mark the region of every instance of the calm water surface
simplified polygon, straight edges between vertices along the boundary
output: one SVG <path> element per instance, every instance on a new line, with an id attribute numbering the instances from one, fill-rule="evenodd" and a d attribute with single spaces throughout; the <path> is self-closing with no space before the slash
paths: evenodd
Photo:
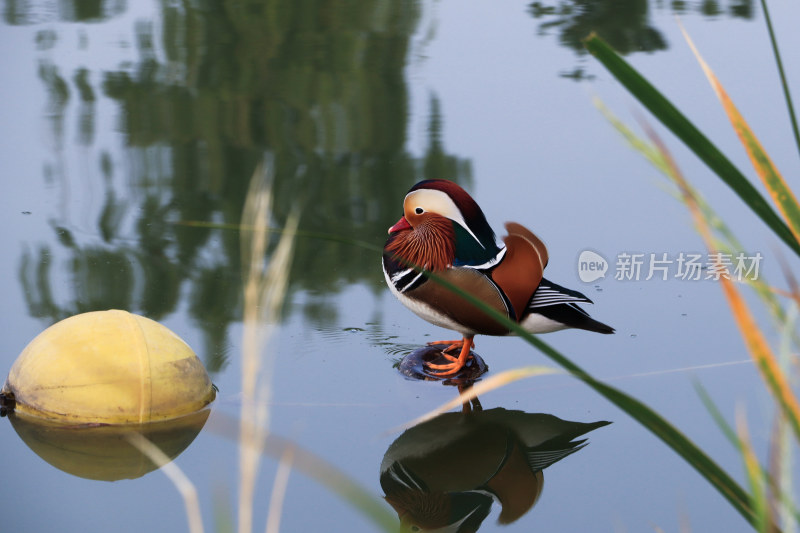
<path id="1" fill-rule="evenodd" d="M 740 461 L 700 404 L 692 384 L 698 379 L 732 420 L 735 404 L 745 408 L 758 450 L 765 457 L 772 410 L 713 281 L 614 280 L 614 259 L 622 252 L 675 255 L 703 250 L 683 208 L 657 186 L 661 178 L 639 155 L 630 150 L 591 103 L 595 95 L 631 124 L 642 114 L 629 96 L 580 46 L 580 39 L 595 29 L 662 89 L 748 173 L 747 161 L 681 35 L 673 15 L 678 14 L 787 177 L 799 172 L 759 4 L 748 0 L 725 2 L 358 2 L 20 2 L 5 0 L 0 27 L 3 190 L 1 195 L 3 330 L 0 371 L 5 373 L 24 346 L 45 327 L 74 313 L 118 307 L 165 323 L 194 347 L 221 390 L 213 412 L 236 415 L 241 404 L 242 268 L 237 224 L 255 165 L 265 161 L 273 182 L 272 227 L 282 227 L 293 208 L 301 212 L 300 229 L 381 245 L 408 188 L 423 176 L 454 179 L 473 193 L 496 228 L 510 218 L 533 228 L 549 245 L 548 278 L 584 292 L 594 300 L 593 316 L 618 328 L 613 337 L 563 331 L 544 338 L 588 370 L 658 409 L 743 482 Z M 345 472 L 379 500 L 395 489 L 380 482 L 382 462 L 425 452 L 425 443 L 391 430 L 454 397 L 456 388 L 405 379 L 392 367 L 398 358 L 427 341 L 452 336 L 410 314 L 386 291 L 377 253 L 338 240 L 299 237 L 284 314 L 266 351 L 275 358 L 269 427 Z M 503 531 L 676 531 L 684 521 L 695 531 L 745 531 L 747 525 L 692 469 L 608 402 L 567 376 L 556 375 L 520 382 L 480 398 L 484 409 L 518 410 L 532 415 L 495 439 L 497 422 L 476 431 L 475 441 L 521 447 L 537 412 L 576 422 L 612 421 L 588 434 L 590 445 L 543 471 L 543 488 L 535 506 Z M 162 472 L 113 483 L 84 480 L 53 468 L 28 449 L 5 420 L 0 420 L 3 482 L 0 488 L 0 531 L 183 531 L 187 526 L 181 499 Z M 197 487 L 206 530 L 224 530 L 237 505 L 238 451 L 232 435 L 206 429 L 176 461 Z M 281 523 L 284 531 L 373 531 L 373 524 L 317 482 L 295 471 L 290 474 Z M 779 280 L 775 241 L 706 169 L 664 132 L 683 170 L 724 215 L 750 252 L 763 253 L 762 275 Z M 476 346 L 493 373 L 530 364 L 553 365 L 518 339 L 478 337 Z M 775 5 L 773 14 L 792 82 L 800 83 L 800 46 L 792 26 L 800 14 L 796 6 Z M 278 462 L 267 457 L 260 472 L 254 512 L 258 530 L 264 523 Z M 577 275 L 577 257 L 588 248 L 612 262 L 607 278 L 584 284 Z M 481 497 L 482 531 L 499 530 L 500 505 Z M 449 457 L 473 464 L 491 455 L 456 442 Z M 470 493 L 449 500 L 459 510 L 476 495 Z M 542 486 L 529 476 L 512 483 Z"/>

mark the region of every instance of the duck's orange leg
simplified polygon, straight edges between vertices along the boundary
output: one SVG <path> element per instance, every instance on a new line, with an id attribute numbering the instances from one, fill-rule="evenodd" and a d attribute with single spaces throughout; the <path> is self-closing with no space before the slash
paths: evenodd
<path id="1" fill-rule="evenodd" d="M 464 367 L 469 356 L 470 351 L 474 344 L 472 335 L 468 335 L 459 343 L 453 343 L 456 345 L 461 343 L 459 357 L 455 358 L 446 355 L 447 359 L 454 361 L 448 364 L 443 364 L 439 365 L 435 364 L 427 364 L 428 367 L 435 370 L 442 370 L 442 372 L 432 372 L 429 374 L 439 377 L 449 376 L 456 374 Z"/>
<path id="2" fill-rule="evenodd" d="M 463 345 L 466 339 L 466 338 L 459 340 L 454 340 L 432 341 L 426 344 L 430 346 L 443 345 L 449 345 L 442 350 L 442 357 L 452 362 L 456 362 L 459 358 L 446 354 L 449 352 L 458 350 L 459 352 L 463 349 Z M 474 342 L 470 336 L 470 351 L 474 346 Z"/>

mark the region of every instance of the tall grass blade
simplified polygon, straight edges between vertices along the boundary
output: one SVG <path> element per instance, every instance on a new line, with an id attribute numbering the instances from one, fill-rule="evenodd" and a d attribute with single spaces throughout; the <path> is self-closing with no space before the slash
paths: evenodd
<path id="1" fill-rule="evenodd" d="M 242 343 L 242 394 L 241 419 L 239 438 L 239 488 L 238 533 L 253 533 L 253 500 L 257 475 L 260 463 L 261 447 L 265 431 L 264 425 L 266 416 L 257 405 L 256 392 L 261 365 L 261 351 L 263 332 L 259 313 L 263 272 L 263 263 L 267 247 L 266 226 L 271 198 L 266 177 L 266 169 L 260 164 L 253 174 L 242 214 L 242 225 L 254 229 L 241 232 L 242 265 L 246 269 L 243 275 L 245 280 L 244 295 L 244 329 Z"/>
<path id="2" fill-rule="evenodd" d="M 791 389 L 785 374 L 781 369 L 767 342 L 740 294 L 731 281 L 721 278 L 721 284 L 746 345 L 770 391 L 776 399 L 794 432 L 797 439 L 800 440 L 800 404 L 796 396 Z"/>
<path id="3" fill-rule="evenodd" d="M 771 436 L 769 459 L 769 474 L 767 478 L 768 486 L 768 499 L 772 506 L 773 514 L 777 514 L 783 529 L 783 533 L 794 533 L 800 521 L 800 516 L 795 508 L 793 493 L 793 471 L 792 440 L 786 426 L 785 417 L 778 411 Z"/>
<path id="4" fill-rule="evenodd" d="M 214 486 L 212 506 L 214 530 L 215 533 L 233 533 L 235 530 L 233 510 L 233 506 L 230 500 L 230 492 L 227 487 L 219 483 Z"/>
<path id="5" fill-rule="evenodd" d="M 756 519 L 754 526 L 756 530 L 762 533 L 769 533 L 775 530 L 768 502 L 766 486 L 764 473 L 757 458 L 750 442 L 745 417 L 740 410 L 737 414 L 737 429 L 738 439 L 741 444 L 740 449 L 751 490 L 754 512 Z"/>
<path id="6" fill-rule="evenodd" d="M 254 501 L 254 492 L 264 440 L 268 434 L 270 385 L 274 358 L 270 356 L 264 357 L 261 352 L 277 322 L 288 284 L 288 275 L 294 247 L 294 237 L 299 217 L 295 212 L 288 217 L 286 228 L 270 257 L 269 264 L 265 273 L 264 264 L 266 255 L 271 194 L 266 168 L 263 164 L 254 171 L 242 216 L 242 227 L 250 231 L 242 231 L 242 265 L 246 268 L 244 293 L 242 363 L 242 396 L 240 438 L 240 482 L 238 514 L 239 518 L 238 533 L 251 533 Z"/>
<path id="7" fill-rule="evenodd" d="M 263 440 L 261 453 L 281 461 L 291 448 L 293 470 L 298 471 L 326 488 L 356 509 L 380 531 L 395 532 L 398 525 L 396 517 L 388 510 L 388 506 L 374 495 L 372 491 L 366 489 L 348 475 L 327 461 L 297 444 L 274 433 L 269 433 Z M 228 439 L 236 439 L 242 422 L 221 412 L 215 412 L 209 419 L 206 429 Z"/>
<path id="8" fill-rule="evenodd" d="M 798 242 L 800 242 L 800 206 L 792 191 L 788 186 L 757 138 L 711 69 L 702 57 L 685 29 L 681 27 L 683 34 L 721 103 L 733 127 L 746 150 L 753 165 L 772 198 Z"/>
<path id="9" fill-rule="evenodd" d="M 800 257 L 800 245 L 792 232 L 748 180 L 712 142 L 703 134 L 666 98 L 651 84 L 614 51 L 611 47 L 594 33 L 584 40 L 585 47 L 655 116 L 679 138 L 741 198 L 766 225 Z"/>
<path id="10" fill-rule="evenodd" d="M 651 144 L 642 139 L 637 135 L 624 123 L 608 109 L 602 101 L 598 97 L 594 97 L 592 102 L 601 113 L 622 136 L 634 150 L 640 153 L 655 167 L 665 175 L 670 176 L 669 169 L 660 152 Z"/>
<path id="11" fill-rule="evenodd" d="M 716 424 L 729 441 L 737 450 L 741 450 L 741 443 L 735 431 L 727 422 L 724 417 L 711 398 L 707 391 L 700 382 L 695 381 L 694 386 L 702 402 Z"/>
<path id="12" fill-rule="evenodd" d="M 800 152 L 800 128 L 799 130 L 792 99 L 778 46 L 771 20 L 766 0 L 761 0 L 762 9 L 770 38 L 771 44 L 775 58 L 787 107 L 788 114 L 791 122 L 793 132 L 798 149 Z"/>
<path id="13" fill-rule="evenodd" d="M 744 248 L 730 229 L 703 198 L 695 188 L 680 176 L 655 146 L 641 139 L 607 109 L 599 99 L 595 99 L 595 104 L 601 112 L 634 149 L 638 151 L 671 180 L 678 188 L 678 192 L 668 191 L 688 207 L 687 198 L 696 204 L 703 219 L 719 235 L 720 239 L 713 239 L 715 248 L 733 256 L 738 252 L 742 252 Z M 744 281 L 754 289 L 769 311 L 777 327 L 783 331 L 787 320 L 787 314 L 777 296 L 778 291 L 767 283 L 763 275 L 759 275 L 758 280 L 745 276 Z M 796 290 L 791 272 L 785 267 L 784 272 L 793 289 L 790 295 L 796 302 L 800 302 L 800 290 Z M 796 346 L 800 346 L 800 337 L 792 328 L 788 334 Z"/>
<path id="14" fill-rule="evenodd" d="M 794 495 L 795 490 L 793 482 L 794 451 L 792 445 L 792 440 L 787 430 L 785 417 L 778 413 L 773 441 L 772 460 L 770 460 L 772 480 L 770 484 L 771 491 L 777 507 L 776 512 L 779 517 L 785 533 L 795 533 L 800 522 L 800 515 L 797 511 L 795 503 L 797 499 Z M 778 355 L 779 363 L 784 372 L 791 378 L 792 374 L 792 363 L 795 356 L 792 352 L 792 339 L 795 332 L 795 326 L 800 309 L 795 299 L 789 308 L 783 330 Z M 796 295 L 797 287 L 795 282 L 791 282 L 792 292 Z M 796 379 L 789 384 L 796 385 Z"/>
<path id="15" fill-rule="evenodd" d="M 294 454 L 294 448 L 287 448 L 281 457 L 275 478 L 271 495 L 265 532 L 268 533 L 279 533 L 284 500 L 288 485 L 289 477 L 291 471 Z"/>
<path id="16" fill-rule="evenodd" d="M 781 370 L 771 350 L 742 297 L 730 279 L 720 275 L 719 281 L 748 350 L 770 391 L 776 399 L 793 428 L 798 439 L 800 440 L 800 403 L 789 386 L 786 376 Z M 650 130 L 648 132 L 652 141 L 659 149 L 670 166 L 673 177 L 678 184 L 699 233 L 709 251 L 713 254 L 715 250 L 714 241 L 711 230 L 699 206 L 689 192 L 688 184 L 664 144 L 654 131 Z"/>
<path id="17" fill-rule="evenodd" d="M 399 427 L 392 429 L 391 432 L 396 432 L 404 430 L 427 421 L 439 415 L 491 391 L 505 386 L 516 381 L 527 378 L 542 375 L 552 374 L 559 371 L 548 367 L 530 366 L 502 372 L 498 374 L 476 383 L 465 390 L 454 399 L 419 417 Z"/>
<path id="18" fill-rule="evenodd" d="M 155 444 L 139 433 L 132 433 L 127 436 L 128 441 L 160 468 L 177 489 L 184 502 L 190 533 L 200 533 L 204 531 L 196 487 L 176 464 Z"/>
<path id="19" fill-rule="evenodd" d="M 789 477 L 789 484 L 784 483 L 785 478 L 765 470 L 759 465 L 759 476 L 767 481 L 768 486 L 773 488 L 773 494 L 777 496 L 776 501 L 781 504 L 781 516 L 784 524 L 792 524 L 800 521 L 800 515 L 791 497 L 791 472 L 785 472 Z M 742 455 L 744 463 L 745 446 L 739 435 L 726 421 L 706 390 L 699 382 L 695 382 L 695 388 L 707 410 L 732 445 Z M 783 533 L 790 533 L 793 529 L 786 528 Z M 787 466 L 783 462 L 780 467 L 783 471 Z"/>
<path id="20" fill-rule="evenodd" d="M 242 225 L 254 228 L 252 232 L 241 232 L 242 265 L 246 270 L 244 274 L 245 283 L 244 292 L 242 359 L 242 394 L 240 434 L 238 520 L 238 533 L 252 533 L 252 526 L 255 484 L 260 463 L 261 447 L 266 431 L 266 421 L 265 404 L 260 404 L 256 398 L 259 377 L 261 373 L 261 351 L 264 333 L 260 315 L 263 278 L 263 263 L 267 247 L 266 229 L 271 198 L 264 166 L 260 164 L 253 175 L 242 216 Z"/>

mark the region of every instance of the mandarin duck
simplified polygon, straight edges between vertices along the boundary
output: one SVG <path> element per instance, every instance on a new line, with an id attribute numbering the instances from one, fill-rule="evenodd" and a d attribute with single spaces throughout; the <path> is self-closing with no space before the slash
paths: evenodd
<path id="1" fill-rule="evenodd" d="M 383 271 L 390 290 L 409 309 L 432 324 L 459 332 L 463 339 L 454 341 L 438 341 L 428 344 L 448 346 L 442 351 L 450 363 L 428 365 L 434 376 L 453 376 L 465 366 L 476 335 L 512 335 L 509 329 L 468 301 L 429 277 L 428 271 L 477 298 L 491 308 L 519 324 L 529 333 L 544 333 L 573 328 L 607 334 L 614 333 L 614 328 L 593 319 L 576 304 L 593 302 L 582 293 L 562 287 L 544 278 L 543 271 L 548 261 L 547 249 L 540 239 L 522 225 L 510 222 L 505 225 L 508 234 L 499 246 L 495 239 L 495 234 L 479 206 L 463 188 L 447 179 L 422 180 L 409 190 L 403 202 L 403 217 L 388 230 L 389 236 L 383 251 Z"/>

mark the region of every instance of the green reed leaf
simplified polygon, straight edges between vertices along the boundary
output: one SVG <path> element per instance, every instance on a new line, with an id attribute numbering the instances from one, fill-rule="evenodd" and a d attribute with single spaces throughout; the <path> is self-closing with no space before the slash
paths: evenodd
<path id="1" fill-rule="evenodd" d="M 739 441 L 741 445 L 740 450 L 751 489 L 752 499 L 756 520 L 753 528 L 762 533 L 769 533 L 775 530 L 773 519 L 767 494 L 766 476 L 757 458 L 750 441 L 745 418 L 743 412 L 739 411 L 737 415 L 737 432 Z"/>
<path id="2" fill-rule="evenodd" d="M 800 257 L 800 245 L 789 228 L 750 182 L 716 146 L 665 97 L 648 81 L 615 52 L 608 44 L 594 33 L 584 40 L 584 45 L 628 90 L 710 168 L 719 176 L 766 225 Z"/>
<path id="3" fill-rule="evenodd" d="M 768 486 L 773 487 L 778 494 L 777 501 L 784 516 L 784 525 L 790 521 L 800 523 L 800 513 L 793 502 L 791 483 L 791 465 L 781 457 L 781 469 L 788 467 L 790 471 L 782 472 L 787 477 L 771 474 L 759 465 L 759 476 L 766 480 Z M 702 402 L 716 424 L 732 445 L 742 456 L 743 461 L 747 469 L 744 445 L 735 429 L 730 426 L 719 409 L 713 401 L 707 391 L 700 382 L 695 381 L 694 386 Z M 752 472 L 748 472 L 748 478 L 752 477 Z M 789 432 L 783 431 L 783 437 Z M 783 481 L 789 481 L 785 487 Z M 789 439 L 786 439 L 787 443 L 787 449 Z"/>
<path id="4" fill-rule="evenodd" d="M 696 204 L 702 217 L 715 232 L 714 247 L 718 250 L 734 257 L 738 253 L 745 253 L 745 248 L 730 228 L 698 191 L 687 181 L 675 175 L 667 159 L 654 144 L 641 138 L 628 127 L 605 106 L 601 100 L 594 98 L 594 104 L 602 114 L 623 137 L 635 151 L 640 153 L 658 170 L 667 177 L 677 190 L 666 189 L 668 193 L 686 205 L 689 200 Z M 753 288 L 768 310 L 777 327 L 782 328 L 786 320 L 786 313 L 774 289 L 767 282 L 765 276 L 759 273 L 758 279 L 746 277 L 742 280 Z M 800 346 L 800 337 L 794 331 L 791 336 L 796 346 Z"/>
<path id="5" fill-rule="evenodd" d="M 795 140 L 799 151 L 800 149 L 800 128 L 798 124 L 791 95 L 778 46 L 771 20 L 766 0 L 761 0 L 762 10 L 764 18 L 770 38 L 772 48 L 781 81 L 781 85 L 783 90 L 787 108 L 787 113 L 790 119 Z"/>
<path id="6" fill-rule="evenodd" d="M 778 208 L 798 242 L 800 242 L 800 205 L 760 142 L 739 111 L 712 70 L 702 57 L 684 28 L 682 28 L 683 34 L 722 105 L 731 123 L 747 153 L 754 167 L 770 194 L 774 203 Z"/>

